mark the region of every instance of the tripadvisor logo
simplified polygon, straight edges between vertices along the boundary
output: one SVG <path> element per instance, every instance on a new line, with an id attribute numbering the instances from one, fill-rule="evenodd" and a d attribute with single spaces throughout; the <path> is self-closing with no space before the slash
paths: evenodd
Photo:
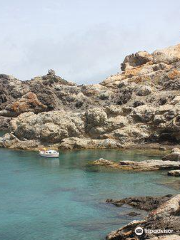
<path id="1" fill-rule="evenodd" d="M 139 236 L 143 234 L 143 228 L 141 227 L 137 227 L 135 230 L 135 234 Z"/>
<path id="2" fill-rule="evenodd" d="M 164 234 L 172 234 L 173 230 L 171 229 L 144 229 L 141 227 L 136 227 L 135 230 L 134 229 L 136 235 L 141 236 L 145 231 L 145 234 L 161 234 L 159 233 Z"/>

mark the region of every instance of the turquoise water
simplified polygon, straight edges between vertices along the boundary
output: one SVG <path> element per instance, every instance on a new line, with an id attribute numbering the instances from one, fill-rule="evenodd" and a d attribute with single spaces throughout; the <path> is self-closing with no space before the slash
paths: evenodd
<path id="1" fill-rule="evenodd" d="M 126 214 L 134 210 L 126 206 L 119 208 L 105 203 L 106 198 L 122 198 L 130 196 L 149 195 L 161 195 L 171 193 L 175 193 L 179 190 L 168 187 L 162 182 L 167 180 L 166 172 L 146 172 L 137 173 L 122 171 L 107 170 L 99 167 L 92 167 L 87 165 L 87 163 L 100 157 L 116 160 L 141 160 L 159 157 L 141 152 L 125 152 L 113 150 L 97 150 L 61 152 L 59 159 L 48 159 L 40 157 L 36 152 L 15 151 L 4 149 L 0 149 L 0 240 L 80 240 L 104 239 L 105 235 L 111 231 L 116 229 L 134 219 L 142 218 L 144 211 L 140 216 L 132 218 Z"/>

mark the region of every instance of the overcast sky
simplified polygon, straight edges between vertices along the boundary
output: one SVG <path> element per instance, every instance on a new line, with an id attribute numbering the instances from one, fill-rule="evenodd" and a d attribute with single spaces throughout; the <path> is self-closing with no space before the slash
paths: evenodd
<path id="1" fill-rule="evenodd" d="M 146 50 L 151 52 L 156 49 L 178 44 L 180 36 L 180 0 L 174 0 L 87 0 L 0 0 L 0 73 L 4 73 L 12 75 L 22 80 L 29 79 L 35 76 L 46 74 L 49 68 L 54 69 L 58 75 L 68 80 L 80 83 L 97 83 L 120 70 L 120 64 L 126 55 L 133 53 L 140 50 Z"/>

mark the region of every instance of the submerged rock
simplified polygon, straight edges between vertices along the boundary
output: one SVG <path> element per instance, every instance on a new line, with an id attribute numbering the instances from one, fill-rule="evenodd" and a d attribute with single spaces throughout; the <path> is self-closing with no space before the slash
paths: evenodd
<path id="1" fill-rule="evenodd" d="M 143 197 L 131 197 L 118 200 L 108 199 L 105 201 L 108 203 L 110 203 L 118 207 L 120 207 L 125 204 L 129 205 L 137 209 L 145 210 L 147 211 L 151 211 L 155 209 L 160 206 L 160 205 L 164 203 L 172 197 L 173 196 L 169 194 L 169 195 L 162 196 L 158 197 L 147 196 Z"/>
<path id="2" fill-rule="evenodd" d="M 114 168 L 119 168 L 119 164 L 112 161 L 106 160 L 102 158 L 100 158 L 100 159 L 95 161 L 92 163 L 93 165 L 102 166 Z"/>

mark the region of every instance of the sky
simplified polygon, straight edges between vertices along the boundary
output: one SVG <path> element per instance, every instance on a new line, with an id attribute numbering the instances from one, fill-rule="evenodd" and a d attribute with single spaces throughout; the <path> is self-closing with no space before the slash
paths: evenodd
<path id="1" fill-rule="evenodd" d="M 15 0 L 0 0 L 0 73 L 12 75 L 19 79 L 24 80 L 30 79 L 36 76 L 45 75 L 49 69 L 54 69 L 58 75 L 67 80 L 75 82 L 79 84 L 87 84 L 98 83 L 102 81 L 107 77 L 120 71 L 120 65 L 126 55 L 142 50 L 145 50 L 151 53 L 155 50 L 180 43 L 180 0 L 88 0 Z"/>

